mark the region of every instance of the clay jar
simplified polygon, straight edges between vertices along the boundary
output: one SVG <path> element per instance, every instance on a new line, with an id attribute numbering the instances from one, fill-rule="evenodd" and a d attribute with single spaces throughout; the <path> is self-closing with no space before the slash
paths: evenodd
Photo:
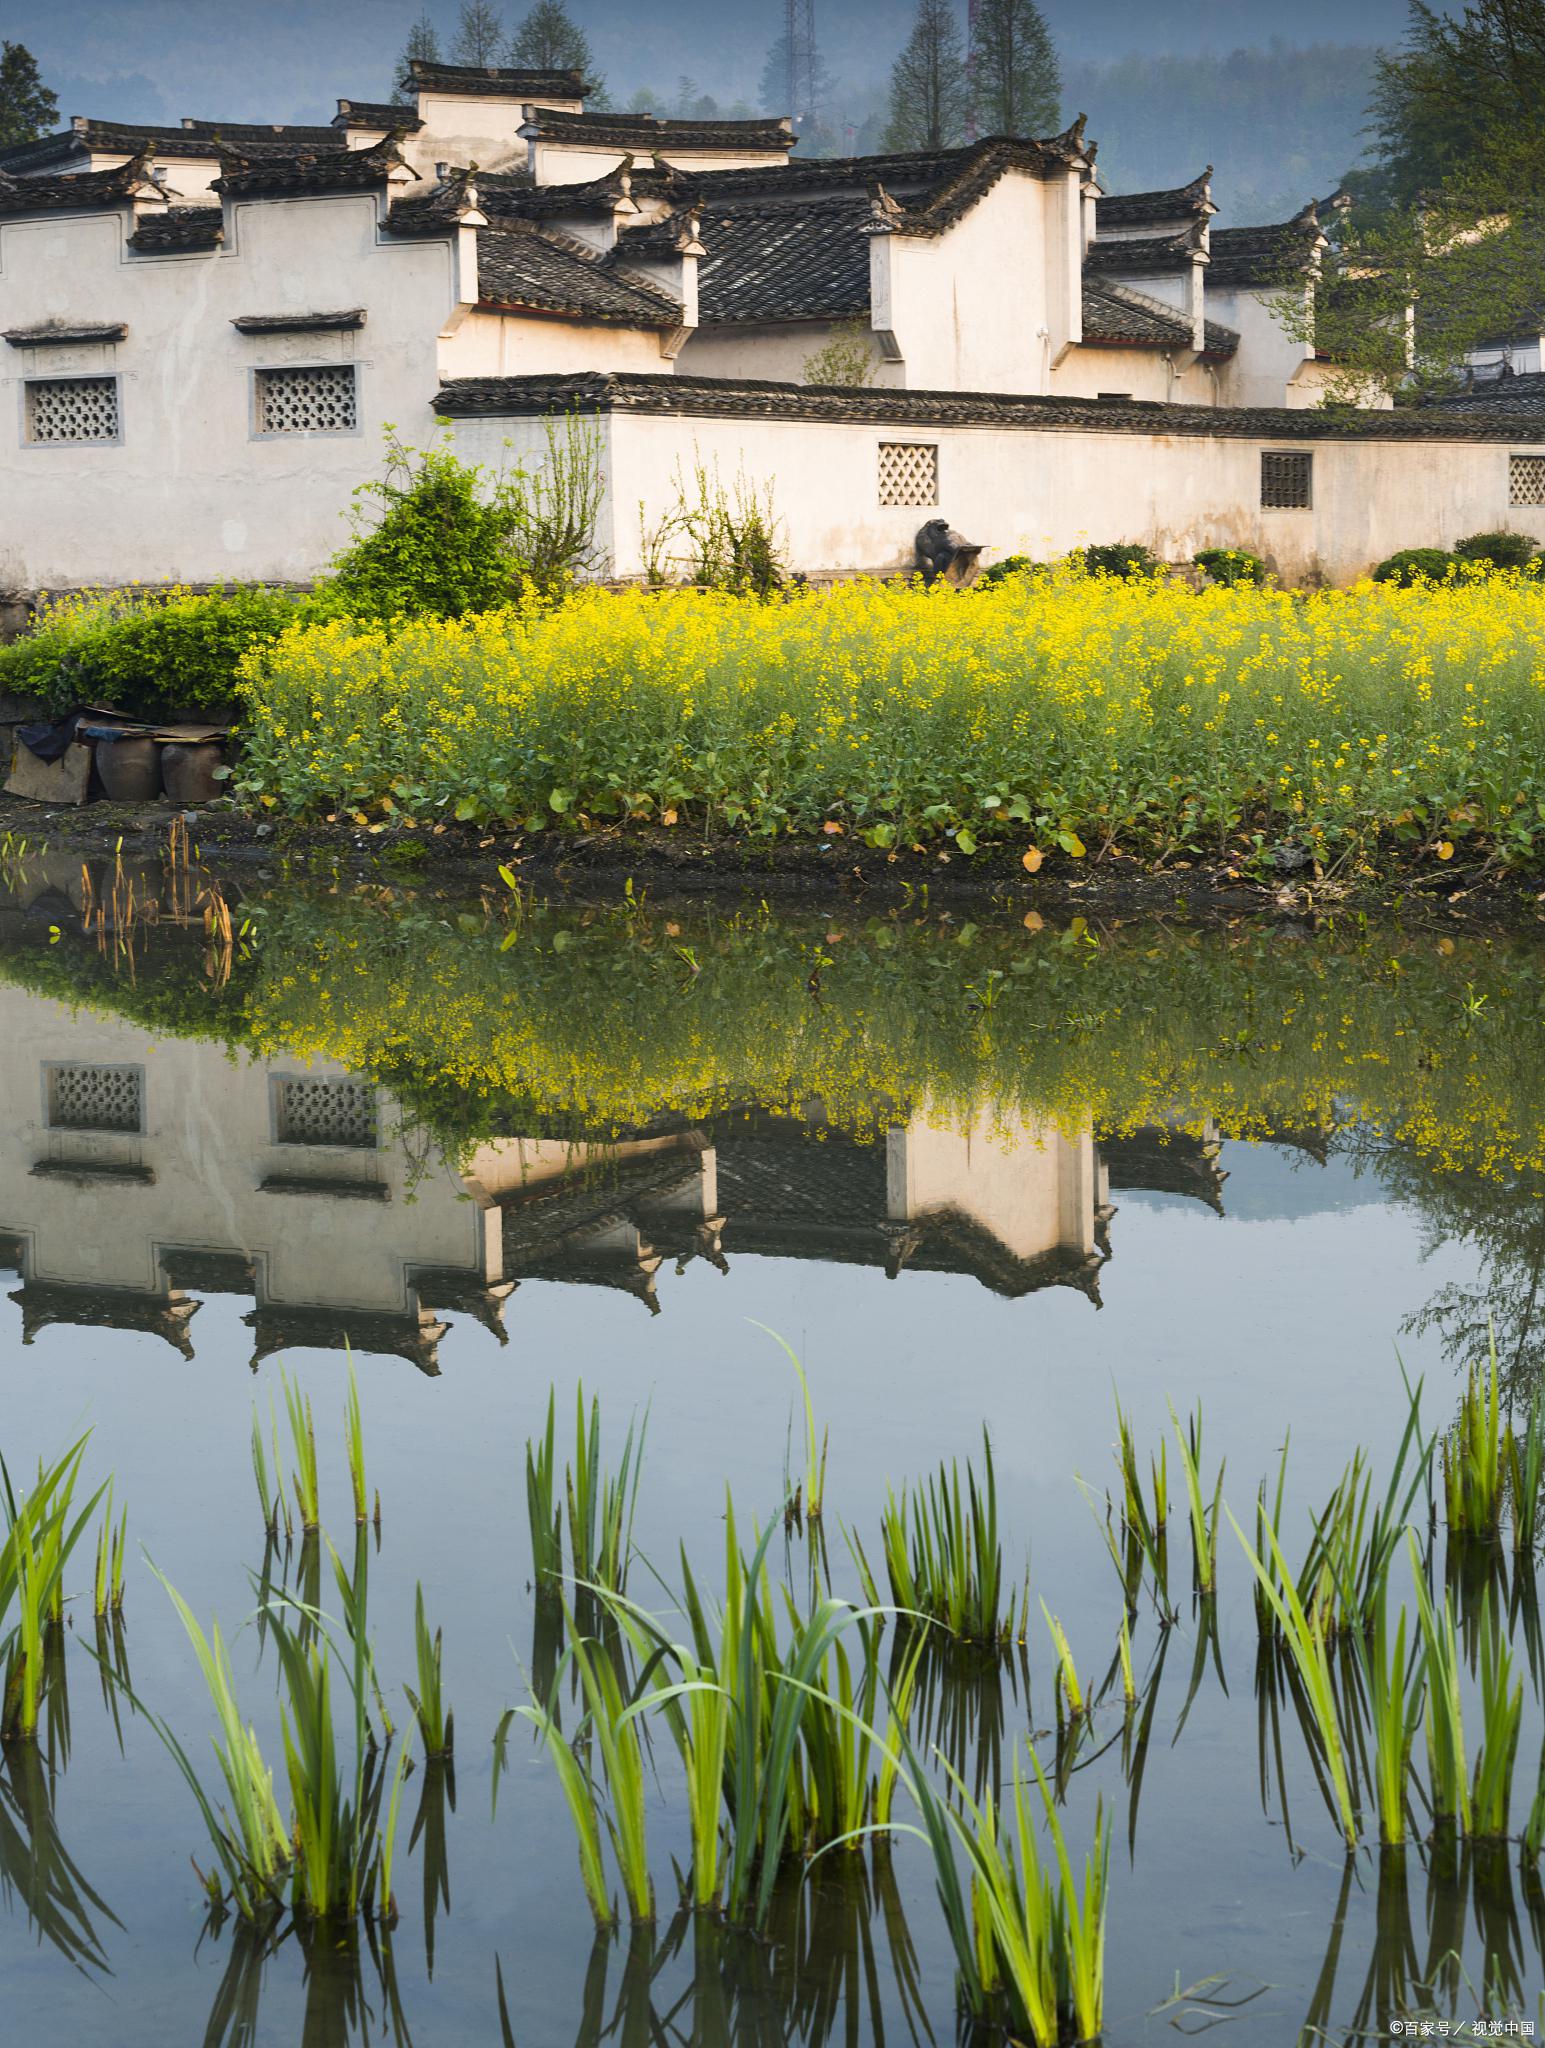
<path id="1" fill-rule="evenodd" d="M 161 779 L 167 797 L 178 806 L 193 808 L 208 804 L 224 793 L 222 783 L 215 778 L 215 772 L 221 765 L 223 749 L 218 742 L 184 744 L 168 743 L 161 747 Z"/>
<path id="2" fill-rule="evenodd" d="M 110 801 L 141 804 L 157 798 L 161 790 L 161 770 L 156 741 L 143 737 L 98 741 L 95 750 L 95 762 L 105 795 Z"/>

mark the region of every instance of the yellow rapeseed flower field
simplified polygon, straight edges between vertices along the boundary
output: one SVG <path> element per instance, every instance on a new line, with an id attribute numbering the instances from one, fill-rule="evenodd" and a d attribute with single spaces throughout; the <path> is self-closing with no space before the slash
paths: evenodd
<path id="1" fill-rule="evenodd" d="M 1371 583 L 1311 593 L 1090 577 L 1066 565 L 967 593 L 861 581 L 766 602 L 698 592 L 579 591 L 559 606 L 537 604 L 453 621 L 298 628 L 247 656 L 243 787 L 287 809 L 520 824 L 643 820 L 771 836 L 840 827 L 882 848 L 950 839 L 965 854 L 991 841 L 1095 852 L 1110 845 L 1145 858 L 1293 836 L 1319 854 L 1396 840 L 1445 859 L 1466 838 L 1506 861 L 1526 860 L 1545 833 L 1545 584 L 1505 574 L 1405 590 Z"/>

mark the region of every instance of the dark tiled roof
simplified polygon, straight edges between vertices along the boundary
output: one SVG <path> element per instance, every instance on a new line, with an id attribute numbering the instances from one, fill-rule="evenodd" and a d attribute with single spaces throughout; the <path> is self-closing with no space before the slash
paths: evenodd
<path id="1" fill-rule="evenodd" d="M 401 103 L 382 103 L 340 98 L 338 102 L 338 112 L 332 124 L 336 128 L 375 129 L 403 132 L 419 131 L 424 124 L 411 107 Z"/>
<path id="2" fill-rule="evenodd" d="M 538 186 L 527 172 L 477 173 L 474 180 L 480 206 L 490 219 L 544 219 L 562 215 L 593 214 L 601 218 L 612 214 L 619 199 L 626 195 L 628 180 L 622 167 L 589 181 Z"/>
<path id="3" fill-rule="evenodd" d="M 485 67 L 467 67 L 410 60 L 403 83 L 417 91 L 521 100 L 550 98 L 579 99 L 585 95 L 586 81 L 580 72 L 568 70 L 543 71 Z"/>
<path id="4" fill-rule="evenodd" d="M 1097 275 L 1162 275 L 1184 271 L 1190 264 L 1199 244 L 1195 231 L 1189 229 L 1173 235 L 1125 238 L 1097 239 L 1087 250 L 1084 262 L 1085 272 Z"/>
<path id="5" fill-rule="evenodd" d="M 788 207 L 704 209 L 700 230 L 705 252 L 698 271 L 699 320 L 706 324 L 847 316 L 867 312 L 870 302 L 869 202 L 865 199 L 846 197 Z"/>
<path id="6" fill-rule="evenodd" d="M 1545 417 L 1545 373 L 1522 373 L 1476 382 L 1469 388 L 1434 401 L 1435 406 L 1449 412 L 1473 412 L 1485 417 L 1504 412 L 1537 420 Z"/>
<path id="7" fill-rule="evenodd" d="M 357 330 L 365 326 L 366 312 L 363 307 L 338 311 L 235 316 L 231 322 L 233 327 L 244 334 L 261 335 L 295 332 L 327 332 Z"/>
<path id="8" fill-rule="evenodd" d="M 576 240 L 526 223 L 506 222 L 478 231 L 478 270 L 480 303 L 552 313 L 612 324 L 664 328 L 679 326 L 683 308 L 657 287 L 622 270 L 598 251 Z"/>
<path id="9" fill-rule="evenodd" d="M 1210 236 L 1209 285 L 1215 287 L 1267 286 L 1285 283 L 1308 272 L 1324 239 L 1312 204 L 1290 222 L 1267 226 L 1212 229 Z"/>
<path id="10" fill-rule="evenodd" d="M 162 213 L 142 215 L 128 241 L 130 247 L 142 253 L 172 253 L 215 249 L 224 239 L 223 210 L 218 204 L 173 207 Z"/>
<path id="11" fill-rule="evenodd" d="M 1098 200 L 1096 217 L 1102 228 L 1107 225 L 1126 227 L 1155 226 L 1188 218 L 1206 218 L 1217 210 L 1211 201 L 1210 184 L 1214 166 L 1208 165 L 1198 177 L 1184 187 L 1131 194 L 1103 194 Z"/>
<path id="12" fill-rule="evenodd" d="M 645 155 L 669 148 L 791 150 L 796 140 L 790 123 L 784 119 L 698 121 L 666 119 L 647 114 L 612 112 L 567 113 L 537 107 L 523 132 L 547 141 L 589 143 L 633 149 Z"/>
<path id="13" fill-rule="evenodd" d="M 1010 394 L 922 391 L 891 387 L 840 388 L 635 372 L 590 373 L 450 379 L 435 396 L 434 409 L 443 416 L 529 416 L 578 408 L 685 417 L 776 418 L 872 425 L 997 426 L 1045 431 L 1096 431 L 1334 443 L 1339 440 L 1545 441 L 1539 422 L 1491 409 L 1478 414 L 1433 407 L 1419 410 L 1339 411 L 1333 416 L 1310 409 L 1213 407 Z"/>
<path id="14" fill-rule="evenodd" d="M 80 211 L 125 204 L 136 190 L 149 185 L 143 157 L 128 163 L 108 170 L 52 177 L 37 175 L 14 179 L 0 171 L 0 214 L 16 215 L 61 211 Z"/>
<path id="15" fill-rule="evenodd" d="M 239 150 L 220 150 L 221 173 L 213 188 L 227 198 L 261 195 L 282 195 L 370 189 L 384 183 L 390 170 L 401 162 L 400 155 L 388 141 L 359 151 L 338 147 L 336 135 L 331 146 L 282 155 L 264 153 L 255 157 Z"/>
<path id="16" fill-rule="evenodd" d="M 696 215 L 669 215 L 647 225 L 620 228 L 615 253 L 618 261 L 649 260 L 672 260 L 692 245 Z"/>
<path id="17" fill-rule="evenodd" d="M 126 337 L 128 330 L 126 323 L 88 323 L 59 321 L 29 328 L 4 330 L 3 338 L 11 347 L 21 348 L 90 344 L 119 341 Z"/>
<path id="18" fill-rule="evenodd" d="M 159 158 L 211 159 L 222 140 L 247 155 L 292 153 L 303 148 L 343 148 L 344 136 L 334 128 L 290 127 L 274 124 L 244 124 L 188 119 L 177 125 L 127 124 L 77 116 L 69 129 L 41 141 L 0 152 L 0 172 L 40 169 L 84 155 L 121 153 L 134 157 L 145 151 Z"/>
<path id="19" fill-rule="evenodd" d="M 794 159 L 785 164 L 685 172 L 667 164 L 638 171 L 634 179 L 635 192 L 678 199 L 694 194 L 706 202 L 739 203 L 753 201 L 808 202 L 813 192 L 870 194 L 878 183 L 894 195 L 907 196 L 933 191 L 971 159 L 975 144 L 947 149 L 883 154 L 842 159 L 826 158 Z"/>
<path id="20" fill-rule="evenodd" d="M 1121 285 L 1086 280 L 1083 293 L 1083 340 L 1094 345 L 1149 346 L 1167 349 L 1189 349 L 1191 342 L 1190 322 L 1176 309 Z M 1205 354 L 1210 357 L 1229 357 L 1238 350 L 1240 335 L 1217 322 L 1205 322 Z"/>
<path id="21" fill-rule="evenodd" d="M 245 154 L 250 150 L 271 150 L 282 155 L 309 148 L 336 149 L 347 146 L 334 126 L 296 126 L 274 123 L 238 123 L 185 117 L 178 129 L 170 131 L 171 138 L 207 144 L 222 141 Z"/>

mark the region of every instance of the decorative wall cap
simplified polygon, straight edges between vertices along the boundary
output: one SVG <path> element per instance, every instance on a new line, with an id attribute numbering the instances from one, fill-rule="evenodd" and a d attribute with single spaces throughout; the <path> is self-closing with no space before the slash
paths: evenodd
<path id="1" fill-rule="evenodd" d="M 328 145 L 293 153 L 253 155 L 239 148 L 219 148 L 220 175 L 211 188 L 226 198 L 298 196 L 370 189 L 407 177 L 417 181 L 419 175 L 407 166 L 391 135 L 365 149 L 353 150 L 340 146 L 335 133 Z"/>
<path id="2" fill-rule="evenodd" d="M 414 59 L 408 62 L 402 84 L 415 92 L 498 98 L 521 102 L 546 98 L 583 99 L 588 85 L 582 73 L 574 70 L 526 70 L 497 67 L 468 67 Z"/>
<path id="3" fill-rule="evenodd" d="M 31 327 L 5 330 L 2 337 L 13 348 L 26 349 L 116 342 L 125 338 L 128 332 L 127 323 L 82 323 L 57 322 Z"/>
<path id="4" fill-rule="evenodd" d="M 1188 184 L 1178 188 L 1129 194 L 1100 194 L 1098 201 L 1097 221 L 1127 227 L 1162 224 L 1187 218 L 1207 218 L 1219 211 L 1211 199 L 1210 182 L 1214 167 L 1209 164 L 1199 176 Z"/>
<path id="5" fill-rule="evenodd" d="M 363 307 L 337 311 L 236 316 L 230 322 L 241 334 L 264 335 L 297 332 L 322 332 L 356 330 L 365 326 L 366 311 Z"/>
<path id="6" fill-rule="evenodd" d="M 647 155 L 666 148 L 747 149 L 788 151 L 798 142 L 788 118 L 699 121 L 659 117 L 647 114 L 605 111 L 570 113 L 533 105 L 520 131 L 523 136 L 546 141 L 622 147 Z"/>
<path id="7" fill-rule="evenodd" d="M 140 254 L 183 253 L 214 250 L 224 241 L 223 209 L 218 203 L 171 207 L 163 212 L 140 215 L 127 245 Z"/>
<path id="8" fill-rule="evenodd" d="M 523 417 L 575 409 L 704 418 L 784 419 L 872 426 L 1017 428 L 1032 431 L 1089 431 L 1333 445 L 1341 441 L 1517 442 L 1527 448 L 1545 445 L 1545 429 L 1537 417 L 1434 407 L 1397 411 L 1218 407 L 1014 394 L 936 392 L 881 387 L 841 388 L 631 372 L 447 380 L 434 398 L 433 409 L 443 417 Z"/>
<path id="9" fill-rule="evenodd" d="M 331 125 L 335 128 L 381 130 L 389 132 L 415 132 L 423 128 L 424 123 L 411 107 L 401 103 L 383 103 L 341 98 L 337 100 L 338 111 Z"/>

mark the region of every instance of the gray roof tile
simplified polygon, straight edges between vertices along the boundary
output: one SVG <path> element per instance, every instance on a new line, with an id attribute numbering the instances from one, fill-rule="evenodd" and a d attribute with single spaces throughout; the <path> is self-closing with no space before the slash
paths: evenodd
<path id="1" fill-rule="evenodd" d="M 668 328 L 681 324 L 682 307 L 656 286 L 631 274 L 588 245 L 529 223 L 503 222 L 478 231 L 478 266 L 480 303 L 554 313 L 600 322 L 650 328 Z"/>
<path id="2" fill-rule="evenodd" d="M 839 317 L 867 313 L 870 302 L 869 200 L 847 197 L 779 207 L 706 207 L 702 213 L 700 233 L 705 252 L 698 270 L 699 318 L 704 324 Z"/>

